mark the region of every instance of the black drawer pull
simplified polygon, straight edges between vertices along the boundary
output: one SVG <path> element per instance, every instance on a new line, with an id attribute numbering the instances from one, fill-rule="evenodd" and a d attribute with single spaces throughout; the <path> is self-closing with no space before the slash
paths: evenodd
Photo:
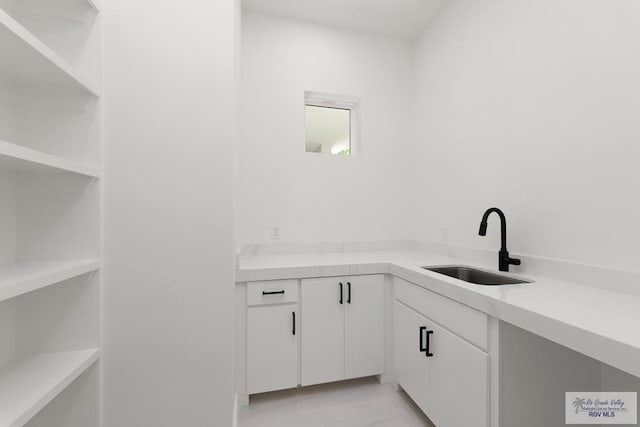
<path id="1" fill-rule="evenodd" d="M 272 295 L 281 294 L 285 294 L 285 290 L 280 290 L 282 291 L 263 291 L 262 294 L 265 295 Z"/>
<path id="2" fill-rule="evenodd" d="M 348 290 L 347 303 L 350 304 L 351 304 L 351 283 L 349 282 L 347 282 Z"/>
<path id="3" fill-rule="evenodd" d="M 425 350 L 426 357 L 433 357 L 434 355 L 430 350 L 430 338 L 434 333 L 434 331 L 428 331 L 427 332 L 426 351 Z"/>
<path id="4" fill-rule="evenodd" d="M 340 298 L 339 303 L 342 304 L 343 304 L 343 283 L 340 282 L 339 284 L 340 290 Z"/>
<path id="5" fill-rule="evenodd" d="M 426 352 L 427 350 L 424 343 L 424 331 L 427 329 L 426 326 L 421 326 L 419 329 L 419 352 Z"/>
<path id="6" fill-rule="evenodd" d="M 295 337 L 296 333 L 296 322 L 295 317 L 296 319 L 296 313 L 294 312 L 292 312 L 292 333 Z"/>

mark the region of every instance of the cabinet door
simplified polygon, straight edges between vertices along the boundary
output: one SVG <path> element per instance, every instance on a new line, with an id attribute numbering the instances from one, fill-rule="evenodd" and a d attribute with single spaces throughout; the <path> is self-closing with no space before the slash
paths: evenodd
<path id="1" fill-rule="evenodd" d="M 487 427 L 489 410 L 489 356 L 475 347 L 427 319 L 428 330 L 434 331 L 429 338 L 429 348 L 433 356 L 428 358 L 427 367 L 426 396 L 427 407 L 424 411 L 438 427 L 458 427 L 462 426 Z"/>
<path id="2" fill-rule="evenodd" d="M 343 278 L 319 278 L 301 280 L 302 328 L 301 381 L 302 385 L 310 385 L 340 380 L 344 379 L 344 305 L 346 301 L 346 285 Z M 340 283 L 343 283 L 342 304 L 340 302 L 341 298 Z"/>
<path id="3" fill-rule="evenodd" d="M 374 375 L 382 373 L 384 369 L 384 323 L 383 308 L 384 279 L 382 275 L 370 275 L 366 276 L 359 276 L 345 277 L 346 284 L 345 297 L 345 375 L 347 379 Z"/>
<path id="4" fill-rule="evenodd" d="M 429 415 L 426 403 L 427 382 L 427 369 L 428 359 L 423 351 L 425 343 L 427 322 L 426 318 L 420 315 L 400 302 L 394 301 L 394 374 L 397 382 L 423 411 Z"/>
<path id="5" fill-rule="evenodd" d="M 298 325 L 294 328 L 294 323 L 299 321 L 297 304 L 248 308 L 247 329 L 247 388 L 248 394 L 252 394 L 296 387 L 298 383 L 298 345 L 299 329 Z"/>

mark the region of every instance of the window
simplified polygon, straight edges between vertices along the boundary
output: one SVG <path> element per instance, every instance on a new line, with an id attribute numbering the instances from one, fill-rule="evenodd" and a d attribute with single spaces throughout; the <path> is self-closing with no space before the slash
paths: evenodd
<path id="1" fill-rule="evenodd" d="M 305 92 L 305 122 L 306 126 L 305 151 L 309 153 L 318 153 L 349 156 L 353 154 L 356 145 L 357 125 L 357 107 L 359 102 L 357 98 L 335 95 L 329 95 L 310 92 Z"/>

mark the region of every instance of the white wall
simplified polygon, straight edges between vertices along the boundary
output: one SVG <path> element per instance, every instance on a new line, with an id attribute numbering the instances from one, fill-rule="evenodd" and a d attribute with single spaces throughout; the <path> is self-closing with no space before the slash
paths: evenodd
<path id="1" fill-rule="evenodd" d="M 528 0 L 452 0 L 416 46 L 415 122 L 417 150 L 416 167 L 420 174 L 418 184 L 422 221 L 416 229 L 420 238 L 439 241 L 442 228 L 448 228 L 450 243 L 471 247 L 498 248 L 499 227 L 493 218 L 487 239 L 476 236 L 483 209 L 495 205 L 505 209 L 509 221 L 510 251 L 636 270 L 640 233 L 640 197 L 638 192 L 640 147 L 640 3 L 634 0 L 605 1 L 597 0 L 532 1 Z"/>
<path id="2" fill-rule="evenodd" d="M 410 110 L 411 106 L 412 54 L 410 43 L 385 37 L 354 32 L 246 12 L 243 18 L 243 66 L 241 106 L 241 149 L 239 157 L 238 230 L 237 245 L 271 241 L 271 226 L 281 226 L 281 242 L 298 242 L 389 239 L 411 237 L 414 230 L 407 219 L 412 215 L 413 190 L 407 184 L 411 182 L 407 165 L 411 158 Z M 361 97 L 361 151 L 353 157 L 333 156 L 305 152 L 304 90 Z"/>
<path id="3" fill-rule="evenodd" d="M 16 248 L 17 238 L 16 227 L 17 221 L 16 214 L 17 206 L 15 201 L 17 193 L 16 190 L 16 175 L 10 172 L 0 172 L 0 196 L 2 203 L 0 206 L 0 235 L 2 238 L 0 241 L 0 265 L 4 265 L 13 264 L 16 260 Z"/>
<path id="4" fill-rule="evenodd" d="M 105 185 L 104 352 L 104 418 L 106 427 L 230 426 L 232 418 L 233 397 L 232 374 L 233 239 L 232 232 L 232 179 L 236 136 L 235 85 L 237 3 L 232 0 L 217 1 L 193 0 L 174 2 L 111 0 L 104 2 L 105 30 L 105 136 Z"/>

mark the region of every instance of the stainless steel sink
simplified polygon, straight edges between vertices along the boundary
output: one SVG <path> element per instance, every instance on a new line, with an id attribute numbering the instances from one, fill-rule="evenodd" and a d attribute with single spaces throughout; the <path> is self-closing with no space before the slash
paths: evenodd
<path id="1" fill-rule="evenodd" d="M 470 267 L 462 266 L 437 266 L 435 267 L 421 267 L 424 269 L 458 279 L 463 281 L 480 285 L 492 286 L 516 284 L 531 283 L 530 281 L 524 280 L 502 275 L 492 273 Z"/>

